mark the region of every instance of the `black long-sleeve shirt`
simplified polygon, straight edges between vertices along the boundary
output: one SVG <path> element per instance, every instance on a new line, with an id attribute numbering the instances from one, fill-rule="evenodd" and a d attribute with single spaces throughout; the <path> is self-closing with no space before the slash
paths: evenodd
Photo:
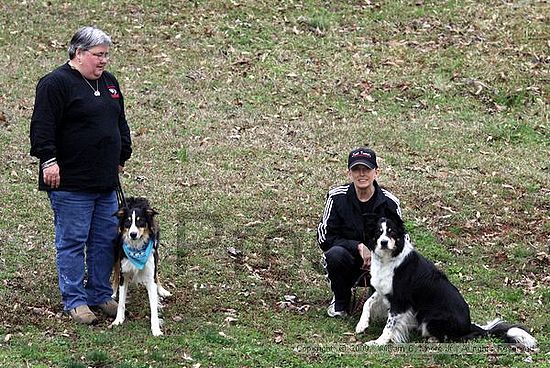
<path id="1" fill-rule="evenodd" d="M 61 184 L 58 190 L 94 192 L 111 191 L 117 186 L 118 165 L 122 165 L 130 158 L 132 150 L 130 132 L 125 116 L 124 103 L 118 82 L 112 74 L 104 71 L 96 83 L 101 96 L 95 96 L 96 80 L 89 80 L 89 85 L 79 72 L 66 63 L 40 79 L 36 88 L 35 104 L 30 127 L 31 154 L 40 160 L 40 165 L 55 158 L 60 169 Z M 52 190 L 43 182 L 42 169 L 39 169 L 39 190 Z"/>

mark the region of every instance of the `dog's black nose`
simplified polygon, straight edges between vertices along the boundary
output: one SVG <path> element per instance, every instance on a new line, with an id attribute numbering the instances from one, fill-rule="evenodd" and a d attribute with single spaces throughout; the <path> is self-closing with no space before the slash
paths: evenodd
<path id="1" fill-rule="evenodd" d="M 388 242 L 387 240 L 384 240 L 380 241 L 380 244 L 382 248 L 387 248 L 388 246 Z"/>
<path id="2" fill-rule="evenodd" d="M 138 235 L 138 233 L 136 232 L 130 232 L 130 234 L 129 234 L 132 239 L 136 239 Z"/>

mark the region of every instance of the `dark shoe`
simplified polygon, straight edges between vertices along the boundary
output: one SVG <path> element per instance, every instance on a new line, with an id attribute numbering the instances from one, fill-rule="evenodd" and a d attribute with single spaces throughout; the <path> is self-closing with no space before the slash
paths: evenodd
<path id="1" fill-rule="evenodd" d="M 97 322 L 97 318 L 93 312 L 91 311 L 87 305 L 82 305 L 70 310 L 69 313 L 73 320 L 78 323 L 81 324 L 91 325 Z"/>
<path id="2" fill-rule="evenodd" d="M 116 317 L 117 314 L 118 304 L 117 302 L 111 299 L 111 300 L 97 306 L 103 313 L 110 317 Z"/>

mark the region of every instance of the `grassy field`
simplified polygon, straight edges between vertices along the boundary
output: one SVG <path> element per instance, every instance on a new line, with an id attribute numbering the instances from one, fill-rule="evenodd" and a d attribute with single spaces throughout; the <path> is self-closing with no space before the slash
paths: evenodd
<path id="1" fill-rule="evenodd" d="M 550 96 L 550 6 L 547 1 L 489 1 L 289 0 L 60 2 L 4 0 L 0 5 L 0 316 L 0 366 L 5 367 L 377 367 L 538 367 L 549 366 L 550 258 Z M 93 327 L 76 326 L 62 312 L 57 284 L 51 210 L 45 194 L 36 190 L 37 163 L 29 154 L 28 130 L 37 79 L 65 61 L 67 43 L 77 27 L 90 24 L 99 26 L 114 38 L 110 69 L 121 82 L 135 150 L 122 179 L 127 195 L 147 195 L 158 211 L 164 238 L 161 277 L 173 295 L 163 309 L 165 337 L 150 336 L 146 293 L 140 288 L 131 290 L 126 324 L 110 330 L 108 319 Z M 477 323 L 498 317 L 527 325 L 542 345 L 538 353 L 517 353 L 493 340 L 481 339 L 471 343 L 427 348 L 418 337 L 409 345 L 377 351 L 362 344 L 378 336 L 383 326 L 373 326 L 366 335 L 353 335 L 358 316 L 334 321 L 324 313 L 331 296 L 318 262 L 320 254 L 315 241 L 315 228 L 322 213 L 325 191 L 345 181 L 346 153 L 355 146 L 370 144 L 381 156 L 381 183 L 398 195 L 415 246 L 442 268 L 465 295 Z"/>

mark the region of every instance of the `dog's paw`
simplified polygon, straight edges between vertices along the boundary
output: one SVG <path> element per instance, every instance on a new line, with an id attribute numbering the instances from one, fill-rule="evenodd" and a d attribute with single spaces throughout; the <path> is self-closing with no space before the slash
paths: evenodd
<path id="1" fill-rule="evenodd" d="M 164 335 L 163 334 L 163 333 L 160 329 L 160 328 L 158 329 L 154 328 L 156 329 L 152 329 L 152 335 L 156 337 Z"/>
<path id="2" fill-rule="evenodd" d="M 369 346 L 380 346 L 388 344 L 384 341 L 379 340 L 381 339 L 375 339 L 377 340 L 372 340 L 367 342 L 366 345 Z"/>
<path id="3" fill-rule="evenodd" d="M 110 327 L 121 325 L 124 321 L 124 319 L 122 318 L 117 318 L 111 323 Z"/>
<path id="4" fill-rule="evenodd" d="M 172 294 L 161 286 L 159 285 L 157 289 L 158 295 L 163 298 L 171 296 Z"/>
<path id="5" fill-rule="evenodd" d="M 356 325 L 355 332 L 358 334 L 363 333 L 369 326 L 368 320 L 367 322 L 358 321 L 360 322 Z"/>

